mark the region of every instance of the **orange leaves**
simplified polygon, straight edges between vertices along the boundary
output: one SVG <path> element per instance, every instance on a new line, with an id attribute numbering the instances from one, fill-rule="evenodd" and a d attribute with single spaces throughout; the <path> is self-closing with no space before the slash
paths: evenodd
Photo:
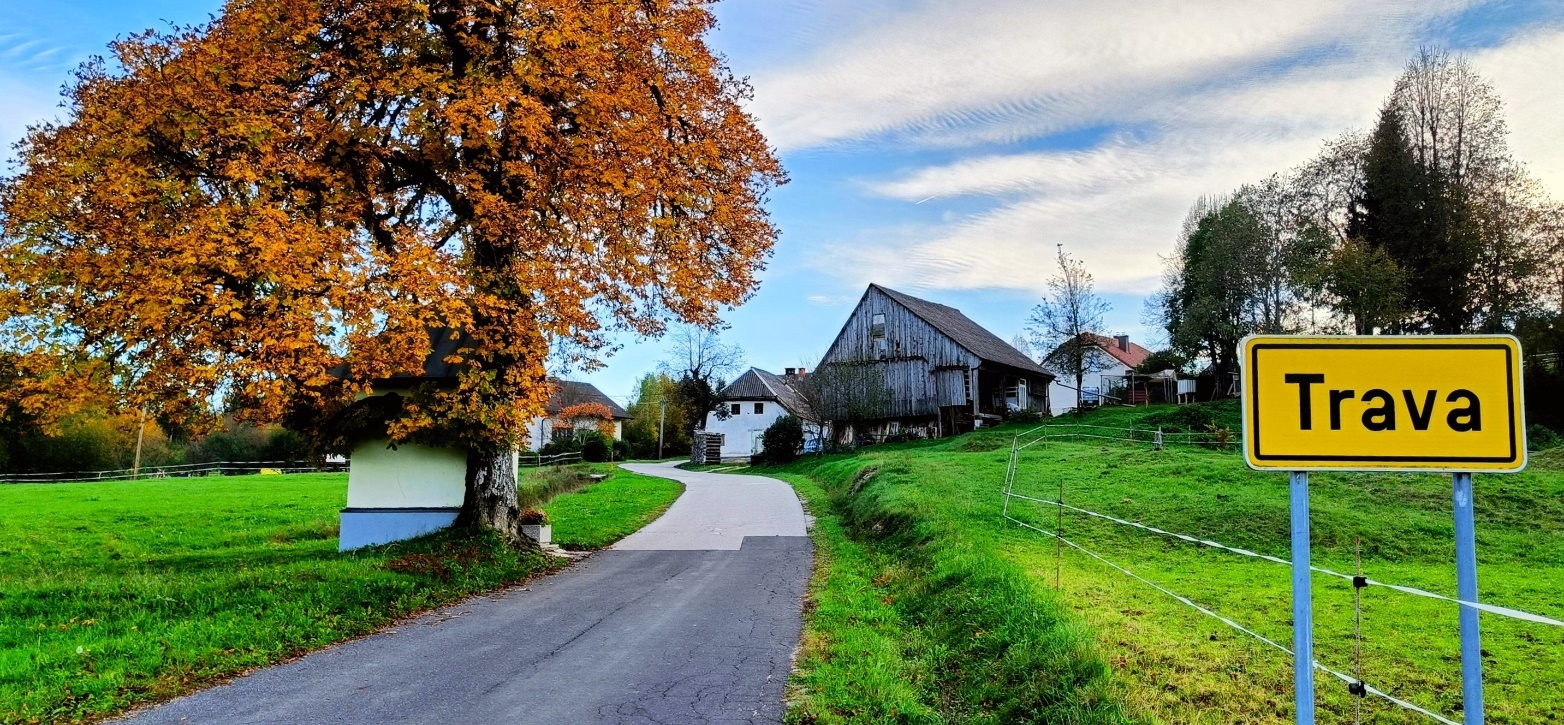
<path id="1" fill-rule="evenodd" d="M 740 104 L 747 90 L 703 44 L 713 20 L 705 2 L 678 0 L 507 3 L 400 0 L 248 0 L 231 3 L 211 25 L 194 31 L 130 36 L 113 48 L 122 70 L 88 66 L 69 92 L 69 122 L 33 128 L 20 151 L 22 174 L 0 187 L 5 229 L 0 249 L 0 321 L 57 331 L 32 345 L 72 360 L 112 362 L 107 378 L 129 398 L 166 407 L 203 406 L 223 395 L 241 401 L 252 417 L 271 418 L 339 405 L 378 380 L 420 370 L 431 326 L 468 330 L 475 340 L 456 383 L 417 395 L 396 435 L 452 425 L 472 444 L 511 442 L 547 400 L 544 359 L 563 342 L 588 361 L 612 327 L 657 333 L 669 319 L 710 323 L 721 308 L 746 299 L 776 237 L 761 203 L 784 172 Z M 325 374 L 346 361 L 346 379 Z"/>

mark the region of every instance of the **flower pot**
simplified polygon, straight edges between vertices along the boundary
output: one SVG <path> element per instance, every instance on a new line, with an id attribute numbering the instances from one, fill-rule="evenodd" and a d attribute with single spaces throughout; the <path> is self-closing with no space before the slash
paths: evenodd
<path id="1" fill-rule="evenodd" d="M 523 524 L 521 528 L 524 535 L 536 541 L 539 545 L 548 544 L 551 538 L 551 525 L 545 524 L 540 525 L 528 524 Z"/>

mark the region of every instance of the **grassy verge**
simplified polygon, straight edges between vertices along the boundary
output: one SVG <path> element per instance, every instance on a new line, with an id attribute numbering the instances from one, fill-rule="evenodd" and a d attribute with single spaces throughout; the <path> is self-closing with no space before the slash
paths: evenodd
<path id="1" fill-rule="evenodd" d="M 1002 519 L 1000 491 L 1015 425 L 942 441 L 869 447 L 854 456 L 813 459 L 782 469 L 820 516 L 816 547 L 828 554 L 816 574 L 791 716 L 796 722 L 913 721 L 928 713 L 943 720 L 1081 722 L 1087 718 L 1044 708 L 1116 699 L 1131 718 L 1145 722 L 1279 725 L 1292 721 L 1291 658 L 1081 554 Z M 1285 558 L 1289 557 L 1287 477 L 1250 471 L 1232 451 L 1052 439 L 1023 453 L 1016 492 L 1048 500 L 1063 490 L 1066 502 L 1096 511 Z M 1454 595 L 1450 484 L 1444 475 L 1352 474 L 1311 477 L 1314 561 L 1337 571 L 1352 572 L 1360 545 L 1365 573 L 1378 580 Z M 1477 477 L 1478 553 L 1483 600 L 1564 619 L 1564 450 L 1535 454 L 1525 474 Z M 1068 538 L 1282 644 L 1291 645 L 1290 571 L 1286 568 L 1067 512 L 1062 525 Z M 1457 610 L 1452 604 L 1370 587 L 1363 593 L 1363 679 L 1383 690 L 1456 720 L 1461 718 Z M 1485 615 L 1483 621 L 1488 723 L 1564 723 L 1564 630 Z M 1315 576 L 1316 658 L 1349 674 L 1355 666 L 1351 583 Z M 1319 678 L 1321 721 L 1352 722 L 1357 705 L 1335 678 Z M 1138 427 L 1146 417 L 1183 418 L 1192 411 L 1112 409 L 1086 416 L 1083 423 Z M 1364 723 L 1420 723 L 1428 720 L 1370 697 L 1361 703 Z M 1058 522 L 1057 508 L 1015 501 L 1010 513 L 1051 531 Z M 894 716 L 871 706 L 875 699 L 922 704 L 922 709 L 900 705 Z M 1099 656 L 1112 678 L 1079 676 Z M 1030 691 L 1022 670 L 1057 684 Z M 860 473 L 873 467 L 879 473 L 858 487 Z M 889 678 L 899 690 L 875 691 Z"/>
<path id="2" fill-rule="evenodd" d="M 337 515 L 345 500 L 346 474 L 177 479 L 131 482 L 0 486 L 0 683 L 0 723 L 70 722 L 99 719 L 137 704 L 170 698 L 246 671 L 374 631 L 396 619 L 549 571 L 561 564 L 539 554 L 512 550 L 492 537 L 446 533 L 345 554 L 337 552 Z M 559 530 L 589 532 L 599 543 L 635 529 L 673 498 L 663 480 L 618 473 L 599 485 L 555 498 L 549 505 Z M 574 505 L 581 498 L 612 499 L 613 505 Z M 603 496 L 602 489 L 636 495 Z"/>
<path id="3" fill-rule="evenodd" d="M 792 480 L 818 518 L 814 534 L 822 564 L 812 583 L 803 650 L 794 676 L 789 719 L 794 722 L 835 722 L 1123 723 L 1109 685 L 1107 665 L 1093 651 L 1091 636 L 1068 610 L 996 549 L 990 526 L 981 525 L 986 501 L 948 498 L 948 489 L 964 476 L 970 440 L 957 439 L 932 447 L 889 446 L 867 449 L 856 456 L 829 456 L 763 472 Z"/>
<path id="4" fill-rule="evenodd" d="M 1095 628 L 1101 649 L 1111 658 L 1131 709 L 1163 723 L 1291 723 L 1291 658 L 1067 548 L 1061 557 L 1052 538 L 1014 530 L 1005 548 L 1008 557 L 1048 585 L 1059 574 L 1064 595 Z M 1028 450 L 1021 460 L 1016 492 L 1046 499 L 1063 492 L 1072 505 L 1289 559 L 1287 477 L 1249 471 L 1235 453 L 1179 447 L 1158 453 L 1139 446 L 1076 442 L 1050 442 Z M 1311 480 L 1312 547 L 1315 564 L 1351 574 L 1360 544 L 1364 571 L 1374 579 L 1454 595 L 1450 485 L 1448 476 L 1393 474 L 1312 475 Z M 1510 476 L 1478 476 L 1476 501 L 1480 576 L 1484 601 L 1558 617 L 1564 614 L 1564 464 L 1552 453 L 1535 455 L 1529 472 Z M 1289 568 L 1177 541 L 1067 512 L 1063 524 L 1069 538 L 1284 645 L 1291 640 Z M 1461 717 L 1457 608 L 1449 604 L 1371 587 L 1363 592 L 1363 679 L 1387 692 L 1458 721 Z M 1488 723 L 1564 722 L 1564 630 L 1486 615 L 1482 621 Z M 1351 583 L 1315 575 L 1315 658 L 1348 674 L 1355 666 Z M 1357 706 L 1340 682 L 1323 676 L 1317 687 L 1322 719 L 1350 721 Z M 1361 703 L 1366 723 L 1425 723 L 1424 718 L 1370 697 Z M 1012 505 L 1012 514 L 1053 530 L 1058 509 L 1023 502 Z M 967 488 L 966 495 L 992 496 L 992 487 Z M 989 466 L 1004 467 L 998 454 Z"/>
<path id="5" fill-rule="evenodd" d="M 585 550 L 602 548 L 650 523 L 667 510 L 683 491 L 683 484 L 669 479 L 646 476 L 615 469 L 610 478 L 575 494 L 558 498 L 543 507 L 553 524 L 553 542 L 566 549 Z"/>

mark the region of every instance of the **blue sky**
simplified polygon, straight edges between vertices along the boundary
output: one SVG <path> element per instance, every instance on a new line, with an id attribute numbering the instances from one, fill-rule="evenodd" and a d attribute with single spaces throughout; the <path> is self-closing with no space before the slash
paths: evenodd
<path id="1" fill-rule="evenodd" d="M 771 210 L 783 234 L 756 296 L 728 315 L 727 339 L 745 348 L 750 364 L 774 370 L 809 363 L 822 353 L 867 283 L 873 281 L 958 307 L 1005 339 L 1017 334 L 1049 275 L 1056 243 L 1085 261 L 1113 306 L 1107 327 L 1144 341 L 1157 333 L 1142 324 L 1142 307 L 1190 203 L 1199 195 L 1224 192 L 1308 160 L 1326 138 L 1369 124 L 1402 65 L 1422 44 L 1437 43 L 1468 55 L 1506 101 L 1512 148 L 1557 198 L 1564 195 L 1564 3 L 1451 0 L 1392 2 L 1217 0 L 1166 2 L 995 0 L 727 0 L 716 6 L 721 25 L 710 41 L 756 89 L 752 109 L 785 162 L 793 181 L 773 195 Z M 201 22 L 221 4 L 203 0 L 6 0 L 0 11 L 0 142 L 13 143 L 26 124 L 51 116 L 70 69 L 115 37 L 150 27 Z M 584 377 L 619 398 L 664 355 L 661 342 L 625 338 L 605 368 Z"/>

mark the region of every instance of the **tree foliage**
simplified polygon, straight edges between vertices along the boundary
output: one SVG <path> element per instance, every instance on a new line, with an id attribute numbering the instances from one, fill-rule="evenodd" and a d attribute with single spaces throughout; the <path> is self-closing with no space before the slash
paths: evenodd
<path id="1" fill-rule="evenodd" d="M 1564 300 L 1564 210 L 1509 153 L 1501 98 L 1466 59 L 1426 48 L 1407 64 L 1369 133 L 1348 132 L 1328 142 L 1314 160 L 1235 191 L 1230 197 L 1198 199 L 1180 236 L 1178 251 L 1168 262 L 1163 288 L 1150 305 L 1181 353 L 1203 357 L 1223 372 L 1231 371 L 1229 344 L 1246 334 L 1265 332 L 1450 333 L 1540 330 L 1537 320 L 1558 317 Z"/>
<path id="2" fill-rule="evenodd" d="M 677 387 L 674 380 L 665 373 L 656 372 L 643 375 L 627 410 L 633 418 L 624 425 L 624 439 L 632 448 L 637 456 L 650 458 L 658 455 L 659 434 L 662 436 L 663 453 L 686 453 L 690 450 L 693 427 L 684 416 L 684 408 L 677 399 Z"/>
<path id="3" fill-rule="evenodd" d="M 781 464 L 792 462 L 803 450 L 805 439 L 803 423 L 799 418 L 791 415 L 785 415 L 778 418 L 763 432 L 761 457 L 766 463 Z"/>
<path id="4" fill-rule="evenodd" d="M 742 103 L 749 91 L 703 43 L 714 17 L 702 0 L 502 3 L 435 0 L 233 0 L 209 24 L 168 33 L 142 33 L 114 43 L 111 58 L 84 65 L 66 92 L 66 121 L 33 126 L 18 149 L 20 173 L 0 187 L 4 232 L 0 253 L 0 321 L 30 383 L 6 395 L 44 416 L 66 409 L 62 401 L 92 379 L 112 388 L 117 405 L 183 421 L 209 416 L 207 401 L 226 395 L 252 420 L 313 419 L 394 373 L 418 370 L 430 347 L 430 327 L 469 332 L 457 385 L 418 390 L 390 431 L 399 438 L 454 421 L 475 471 L 496 465 L 547 401 L 544 365 L 552 344 L 589 358 L 615 327 L 658 334 L 670 318 L 709 326 L 721 308 L 746 299 L 776 235 L 761 206 L 769 188 L 786 179 Z M 345 360 L 345 378 L 327 373 Z M 507 506 L 501 480 L 495 506 Z"/>

